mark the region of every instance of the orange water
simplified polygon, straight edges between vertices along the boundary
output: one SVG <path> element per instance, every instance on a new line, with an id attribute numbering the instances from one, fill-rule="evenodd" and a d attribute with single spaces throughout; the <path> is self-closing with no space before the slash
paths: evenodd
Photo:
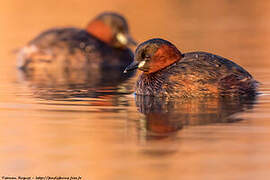
<path id="1" fill-rule="evenodd" d="M 219 1 L 210 0 L 202 1 L 188 0 L 149 1 L 141 0 L 132 2 L 123 0 L 108 1 L 104 0 L 95 1 L 81 0 L 57 1 L 9 0 L 0 2 L 0 175 L 27 176 L 81 176 L 85 179 L 219 179 L 270 179 L 270 112 L 270 63 L 269 59 L 270 45 L 270 2 L 265 0 L 249 1 L 240 0 L 236 1 L 223 0 Z M 256 100 L 248 100 L 244 102 L 220 102 L 213 99 L 203 103 L 199 101 L 171 105 L 157 102 L 150 108 L 131 94 L 114 94 L 112 90 L 93 96 L 80 96 L 81 92 L 73 93 L 35 87 L 32 82 L 24 80 L 16 69 L 16 57 L 12 52 L 23 45 L 40 32 L 50 27 L 72 25 L 83 28 L 92 17 L 105 10 L 113 10 L 122 13 L 129 21 L 131 33 L 140 42 L 156 36 L 170 40 L 183 52 L 198 50 L 212 52 L 231 59 L 245 68 L 261 83 L 260 94 Z"/>

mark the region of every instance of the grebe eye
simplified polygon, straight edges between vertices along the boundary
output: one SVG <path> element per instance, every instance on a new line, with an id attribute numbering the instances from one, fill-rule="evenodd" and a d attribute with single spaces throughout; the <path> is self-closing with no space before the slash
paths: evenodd
<path id="1" fill-rule="evenodd" d="M 141 58 L 144 59 L 145 57 L 145 53 L 143 51 L 141 54 Z"/>
<path id="2" fill-rule="evenodd" d="M 150 55 L 149 55 L 144 52 L 142 52 L 141 56 L 143 60 L 150 60 Z"/>

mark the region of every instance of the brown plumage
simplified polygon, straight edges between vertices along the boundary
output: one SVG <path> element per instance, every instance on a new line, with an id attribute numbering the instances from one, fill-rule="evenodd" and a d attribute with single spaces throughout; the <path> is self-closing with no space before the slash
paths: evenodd
<path id="1" fill-rule="evenodd" d="M 107 12 L 99 15 L 90 22 L 85 29 L 75 28 L 76 27 L 56 28 L 50 29 L 42 33 L 28 43 L 18 54 L 18 67 L 23 70 L 23 74 L 26 79 L 36 85 L 54 87 L 66 85 L 80 85 L 78 86 L 84 85 L 88 87 L 105 86 L 111 86 L 116 85 L 124 81 L 133 75 L 135 73 L 131 73 L 125 76 L 122 73 L 126 66 L 132 62 L 134 57 L 133 53 L 129 47 L 135 43 L 130 36 L 127 22 L 124 17 L 115 13 Z"/>
<path id="2" fill-rule="evenodd" d="M 42 33 L 28 43 L 25 47 L 21 49 L 18 55 L 18 67 L 26 72 L 28 77 L 43 76 L 47 76 L 54 77 L 57 72 L 57 79 L 66 79 L 68 80 L 74 77 L 78 77 L 92 76 L 85 79 L 98 79 L 99 76 L 102 80 L 105 76 L 110 77 L 108 81 L 120 81 L 126 78 L 127 76 L 123 77 L 122 72 L 128 64 L 132 63 L 134 55 L 128 47 L 135 43 L 130 36 L 128 26 L 126 20 L 121 15 L 114 13 L 103 13 L 95 18 L 87 25 L 86 29 L 81 29 L 72 27 L 62 28 L 53 28 Z M 46 77 L 42 77 L 42 79 L 49 79 Z"/>
<path id="3" fill-rule="evenodd" d="M 171 98 L 176 97 L 189 98 L 189 97 L 229 95 L 230 96 L 255 94 L 257 83 L 249 73 L 240 66 L 233 62 L 225 58 L 206 52 L 191 52 L 183 54 L 172 44 L 170 42 L 160 39 L 151 39 L 138 46 L 135 53 L 135 62 L 126 68 L 126 71 L 137 68 L 143 71 L 137 82 L 135 94 L 141 95 L 145 95 L 163 97 L 163 96 Z"/>

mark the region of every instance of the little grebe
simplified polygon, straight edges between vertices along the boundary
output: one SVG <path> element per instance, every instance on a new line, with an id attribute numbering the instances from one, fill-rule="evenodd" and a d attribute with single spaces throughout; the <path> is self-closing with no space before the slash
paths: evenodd
<path id="1" fill-rule="evenodd" d="M 135 93 L 138 95 L 145 95 L 163 97 L 190 97 L 209 96 L 228 95 L 232 96 L 237 95 L 247 95 L 252 93 L 255 94 L 257 83 L 249 73 L 240 66 L 229 60 L 213 54 L 204 52 L 191 52 L 182 54 L 174 45 L 167 41 L 162 39 L 151 39 L 138 46 L 135 52 L 135 58 L 133 63 L 126 68 L 125 72 L 136 69 L 143 71 L 137 82 Z"/>
<path id="2" fill-rule="evenodd" d="M 21 49 L 18 55 L 18 67 L 26 71 L 31 70 L 38 71 L 45 67 L 46 71 L 51 70 L 55 70 L 56 67 L 68 70 L 81 70 L 106 71 L 111 69 L 120 71 L 125 69 L 125 67 L 133 61 L 133 53 L 128 47 L 131 45 L 137 45 L 131 37 L 129 33 L 128 25 L 124 17 L 115 13 L 107 12 L 99 15 L 87 25 L 86 29 L 72 28 L 74 27 L 66 28 L 56 28 L 45 31 L 28 43 L 25 47 Z"/>

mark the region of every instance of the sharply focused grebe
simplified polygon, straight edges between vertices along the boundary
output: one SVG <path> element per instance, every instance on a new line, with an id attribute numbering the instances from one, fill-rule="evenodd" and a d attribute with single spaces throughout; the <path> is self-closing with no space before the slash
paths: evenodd
<path id="1" fill-rule="evenodd" d="M 132 70 L 137 68 L 143 72 L 137 81 L 135 93 L 139 95 L 145 95 L 163 97 L 195 97 L 204 96 L 233 95 L 247 95 L 255 92 L 256 90 L 257 83 L 249 73 L 237 64 L 227 59 L 210 53 L 202 52 L 191 52 L 182 54 L 174 45 L 167 41 L 162 39 L 151 39 L 139 45 L 136 50 L 134 62 L 126 68 L 125 72 Z"/>

